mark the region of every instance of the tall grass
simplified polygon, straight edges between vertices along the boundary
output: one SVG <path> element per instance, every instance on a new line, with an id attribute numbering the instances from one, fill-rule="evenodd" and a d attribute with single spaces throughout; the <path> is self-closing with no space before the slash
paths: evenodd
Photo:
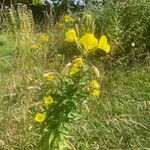
<path id="1" fill-rule="evenodd" d="M 140 58 L 146 58 L 143 56 L 145 56 L 149 55 L 149 51 L 150 39 L 149 35 L 150 19 L 150 11 L 149 13 L 150 6 L 149 2 L 140 0 L 138 1 L 132 0 L 128 0 L 130 1 L 116 1 L 115 3 L 112 1 L 107 2 L 103 5 L 99 4 L 100 5 L 91 5 L 93 4 L 88 5 L 86 9 L 87 13 L 91 12 L 96 16 L 97 20 L 96 33 L 99 32 L 104 35 L 104 33 L 108 35 L 112 45 L 112 55 L 117 57 L 117 56 L 121 57 L 128 58 L 128 60 L 132 61 L 140 60 Z"/>
<path id="2" fill-rule="evenodd" d="M 136 61 L 144 55 L 148 56 L 149 52 L 149 7 L 148 2 L 141 1 L 135 2 L 132 1 L 126 4 L 122 3 L 109 3 L 103 6 L 95 6 L 91 5 L 84 13 L 95 13 L 97 20 L 96 29 L 95 33 L 99 36 L 99 33 L 108 35 L 112 46 L 112 55 L 102 57 L 103 63 L 98 56 L 94 56 L 93 61 L 100 65 L 97 67 L 101 70 L 102 90 L 102 96 L 95 100 L 89 98 L 89 102 L 85 104 L 81 111 L 84 117 L 76 122 L 71 123 L 73 128 L 69 141 L 71 149 L 81 150 L 118 149 L 150 149 L 149 117 L 150 113 L 149 104 L 150 90 L 149 63 L 142 65 Z M 25 6 L 19 5 L 16 9 L 14 7 L 1 9 L 3 13 L 1 15 L 0 51 L 0 125 L 0 149 L 9 150 L 7 149 L 18 150 L 38 150 L 38 141 L 42 135 L 38 129 L 38 125 L 34 124 L 34 115 L 35 107 L 40 105 L 39 98 L 41 88 L 43 84 L 42 76 L 45 71 L 60 72 L 66 63 L 70 61 L 74 55 L 78 54 L 75 50 L 75 45 L 70 45 L 63 42 L 64 34 L 67 29 L 58 29 L 57 24 L 53 24 L 52 19 L 49 19 L 50 23 L 43 29 L 38 30 L 34 23 L 31 11 Z M 137 62 L 132 66 L 128 65 L 119 66 L 120 62 L 120 57 Z M 109 66 L 104 61 L 110 62 L 112 57 L 119 56 L 119 63 L 115 63 Z M 41 42 L 41 35 L 49 35 L 49 40 L 47 43 Z M 135 46 L 131 45 L 135 42 Z"/>

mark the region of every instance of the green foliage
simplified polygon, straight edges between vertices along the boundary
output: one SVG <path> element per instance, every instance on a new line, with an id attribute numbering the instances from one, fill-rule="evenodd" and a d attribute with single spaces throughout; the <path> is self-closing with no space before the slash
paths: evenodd
<path id="1" fill-rule="evenodd" d="M 106 55 L 106 51 L 105 47 L 109 42 L 111 47 L 110 51 L 114 56 L 119 55 L 126 57 L 130 54 L 130 46 L 132 41 L 133 56 L 137 53 L 138 58 L 148 45 L 149 27 L 148 6 L 142 1 L 137 3 L 128 3 L 128 6 L 123 3 L 108 3 L 104 6 L 90 6 L 88 11 L 85 11 L 83 17 L 76 18 L 68 15 L 67 19 L 72 21 L 66 22 L 64 16 L 57 22 L 53 23 L 50 18 L 50 23 L 42 29 L 37 30 L 33 20 L 31 11 L 25 6 L 19 5 L 16 11 L 13 6 L 9 9 L 5 8 L 2 12 L 5 13 L 1 17 L 0 50 L 0 125 L 0 148 L 5 150 L 10 149 L 40 150 L 54 149 L 58 150 L 69 149 L 85 150 L 92 149 L 149 149 L 150 134 L 149 130 L 150 126 L 149 118 L 150 112 L 149 106 L 150 72 L 149 63 L 141 65 L 135 63 L 133 67 L 125 65 L 119 66 L 120 60 L 116 63 L 112 63 L 110 55 Z M 106 33 L 109 40 L 104 42 L 99 50 L 92 42 L 99 38 Z M 90 82 L 96 79 L 94 83 L 99 93 L 93 93 L 93 89 Z M 36 112 L 43 113 L 44 118 L 34 118 Z M 83 40 L 83 45 L 80 40 L 83 35 L 88 32 L 92 33 Z M 89 51 L 84 51 L 89 44 L 93 48 Z M 98 12 L 102 16 L 96 15 L 96 21 L 92 14 Z M 66 36 L 66 32 L 73 29 L 74 32 Z M 132 30 L 137 38 L 132 39 L 133 35 Z M 91 64 L 98 64 L 98 69 Z M 53 99 L 45 99 L 50 95 Z M 99 83 L 101 83 L 101 92 L 100 90 Z M 147 57 L 148 62 L 150 57 Z M 75 60 L 78 60 L 76 65 Z M 122 52 L 120 48 L 122 45 Z M 49 73 L 44 74 L 45 71 Z"/>
<path id="2" fill-rule="evenodd" d="M 118 66 L 114 68 L 109 69 L 105 77 L 105 81 L 103 85 L 102 97 L 97 101 L 92 101 L 89 105 L 89 112 L 86 117 L 74 125 L 73 140 L 75 144 L 75 149 L 105 149 L 103 150 L 110 149 L 148 149 L 150 146 L 149 142 L 150 138 L 150 132 L 149 130 L 150 126 L 150 122 L 149 118 L 150 112 L 149 104 L 150 83 L 149 85 L 150 77 L 149 75 L 150 71 L 149 64 L 146 66 Z"/>
<path id="3" fill-rule="evenodd" d="M 43 4 L 43 0 L 32 0 L 32 4 L 35 5 L 42 5 Z"/>
<path id="4" fill-rule="evenodd" d="M 77 120 L 81 119 L 84 106 L 88 101 L 90 96 L 91 89 L 90 88 L 90 81 L 96 76 L 91 76 L 92 72 L 91 71 L 90 66 L 89 66 L 85 64 L 80 70 L 72 75 L 64 76 L 61 74 L 54 74 L 54 80 L 52 81 L 46 81 L 41 88 L 40 94 L 39 97 L 43 99 L 43 106 L 39 105 L 40 110 L 37 110 L 46 114 L 46 118 L 39 128 L 41 128 L 42 133 L 40 133 L 41 135 L 41 139 L 39 145 L 40 149 L 44 150 L 45 149 L 58 149 L 62 150 L 67 148 L 71 149 L 72 145 L 68 140 L 70 139 L 70 134 L 72 130 L 71 123 Z M 45 100 L 49 100 L 49 96 L 50 96 L 52 97 L 52 101 L 48 104 Z"/>
<path id="5" fill-rule="evenodd" d="M 123 2 L 119 2 L 119 1 L 115 3 L 113 2 L 107 2 L 103 5 L 99 4 L 100 5 L 92 5 L 91 3 L 86 7 L 86 11 L 88 12 L 92 12 L 96 17 L 97 18 L 96 33 L 101 32 L 101 34 L 107 34 L 109 38 L 111 41 L 112 48 L 112 52 L 113 56 L 122 56 L 120 57 L 127 56 L 129 60 L 130 59 L 136 59 L 143 58 L 142 56 L 148 53 L 149 51 L 149 44 L 150 46 L 149 39 L 149 35 L 150 10 L 149 12 L 150 7 L 149 2 L 142 1 L 138 1 L 130 0 L 131 1 Z"/>

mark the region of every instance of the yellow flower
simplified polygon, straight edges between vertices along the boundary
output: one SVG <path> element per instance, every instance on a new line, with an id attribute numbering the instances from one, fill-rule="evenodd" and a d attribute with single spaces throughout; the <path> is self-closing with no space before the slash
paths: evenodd
<path id="1" fill-rule="evenodd" d="M 52 105 L 54 102 L 53 98 L 50 96 L 46 97 L 44 97 L 44 102 L 45 106 Z"/>
<path id="2" fill-rule="evenodd" d="M 76 33 L 74 29 L 69 29 L 65 34 L 66 39 L 65 40 L 65 41 L 73 43 L 71 42 L 73 42 L 77 40 L 77 38 Z"/>
<path id="3" fill-rule="evenodd" d="M 46 114 L 44 113 L 37 113 L 35 117 L 35 121 L 40 123 L 44 121 L 46 117 Z"/>
<path id="4" fill-rule="evenodd" d="M 91 95 L 95 97 L 99 97 L 100 94 L 100 90 L 98 89 L 94 89 L 91 93 Z"/>
<path id="5" fill-rule="evenodd" d="M 93 89 L 99 89 L 100 86 L 99 85 L 97 81 L 96 80 L 92 80 L 91 83 L 92 90 Z"/>
<path id="6" fill-rule="evenodd" d="M 88 33 L 86 33 L 81 37 L 79 43 L 80 41 L 80 45 L 81 43 L 87 52 L 91 52 L 92 51 L 88 51 L 94 49 L 96 46 L 97 48 L 98 42 L 98 40 L 93 36 L 95 35 Z"/>
<path id="7" fill-rule="evenodd" d="M 103 50 L 107 53 L 110 52 L 110 46 L 107 42 L 107 37 L 104 35 L 102 35 L 99 41 L 98 48 L 102 49 Z"/>
<path id="8" fill-rule="evenodd" d="M 77 64 L 73 64 L 73 65 L 70 71 L 70 75 L 72 75 L 78 72 L 79 72 L 80 68 L 77 66 L 75 65 Z"/>
<path id="9" fill-rule="evenodd" d="M 78 67 L 82 67 L 84 64 L 82 58 L 77 58 L 73 61 Z"/>
<path id="10" fill-rule="evenodd" d="M 68 15 L 65 15 L 64 18 L 65 22 L 74 22 L 76 20 L 74 18 Z"/>
<path id="11" fill-rule="evenodd" d="M 51 73 L 46 73 L 42 76 L 44 77 L 46 81 L 50 81 L 54 80 L 54 77 L 52 73 L 50 72 Z"/>
<path id="12" fill-rule="evenodd" d="M 82 58 L 76 58 L 73 62 L 72 67 L 70 71 L 70 75 L 72 75 L 78 72 L 84 64 Z"/>
<path id="13" fill-rule="evenodd" d="M 41 41 L 46 42 L 48 42 L 49 38 L 49 36 L 45 34 L 41 36 Z"/>

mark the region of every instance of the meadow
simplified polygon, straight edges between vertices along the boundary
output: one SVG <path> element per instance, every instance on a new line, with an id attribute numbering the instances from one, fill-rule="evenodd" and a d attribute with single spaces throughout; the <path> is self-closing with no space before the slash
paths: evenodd
<path id="1" fill-rule="evenodd" d="M 132 1 L 126 4 L 122 3 L 109 3 L 104 6 L 99 5 L 95 6 L 90 3 L 80 12 L 70 12 L 61 16 L 59 20 L 55 21 L 53 17 L 46 14 L 48 19 L 47 23 L 43 25 L 34 23 L 31 10 L 24 5 L 18 5 L 17 10 L 13 7 L 1 7 L 0 22 L 0 123 L 0 149 L 3 150 L 150 150 L 150 49 L 150 3 L 147 1 Z"/>

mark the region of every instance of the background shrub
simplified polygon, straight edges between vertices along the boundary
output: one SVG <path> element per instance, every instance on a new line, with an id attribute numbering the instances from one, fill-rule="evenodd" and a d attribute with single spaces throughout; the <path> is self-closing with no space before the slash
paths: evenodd
<path id="1" fill-rule="evenodd" d="M 93 3 L 89 3 L 86 8 L 86 12 L 91 12 L 95 15 L 97 19 L 96 24 L 96 33 L 107 34 L 112 44 L 112 55 L 114 55 L 117 57 L 127 57 L 133 59 L 131 60 L 142 58 L 149 53 L 149 49 L 150 41 L 149 43 L 150 35 L 150 29 L 150 6 L 148 1 L 141 1 L 130 0 L 130 1 L 119 2 L 119 1 L 115 2 L 111 1 L 109 2 L 106 2 L 103 6 L 101 2 L 96 5 L 91 4 Z"/>

